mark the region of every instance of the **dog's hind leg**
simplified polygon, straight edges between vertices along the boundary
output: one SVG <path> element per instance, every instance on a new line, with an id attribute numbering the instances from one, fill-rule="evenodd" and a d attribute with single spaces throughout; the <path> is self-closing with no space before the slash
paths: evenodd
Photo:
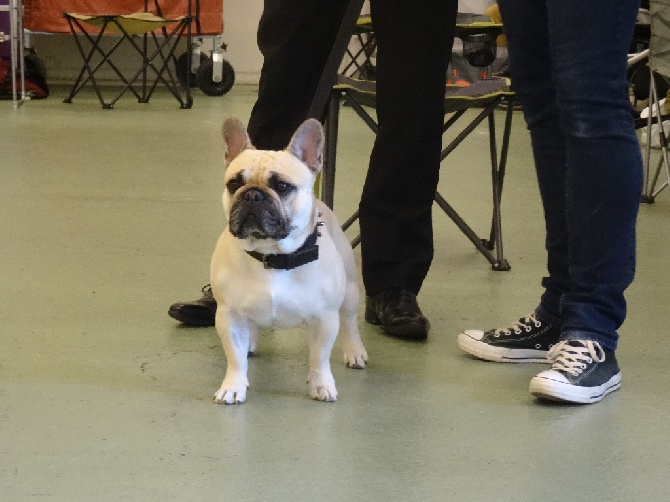
<path id="1" fill-rule="evenodd" d="M 249 322 L 249 340 L 248 355 L 249 357 L 254 356 L 256 352 L 259 339 L 259 329 L 257 325 L 253 322 Z"/>
<path id="2" fill-rule="evenodd" d="M 351 368 L 364 369 L 368 360 L 368 355 L 360 337 L 357 316 L 357 307 L 359 294 L 357 284 L 353 282 L 349 282 L 343 303 L 340 309 L 340 331 L 342 338 L 344 357 L 344 361 L 347 366 Z"/>

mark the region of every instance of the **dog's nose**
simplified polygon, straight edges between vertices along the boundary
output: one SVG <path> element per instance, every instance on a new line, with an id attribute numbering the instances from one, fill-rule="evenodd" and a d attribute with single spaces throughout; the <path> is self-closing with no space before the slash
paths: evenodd
<path id="1" fill-rule="evenodd" d="M 243 195 L 244 200 L 251 202 L 258 202 L 262 201 L 266 199 L 266 194 L 262 190 L 254 188 L 249 188 Z"/>

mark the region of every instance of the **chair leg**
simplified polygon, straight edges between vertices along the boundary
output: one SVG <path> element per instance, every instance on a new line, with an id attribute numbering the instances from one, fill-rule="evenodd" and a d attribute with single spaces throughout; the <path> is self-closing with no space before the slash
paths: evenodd
<path id="1" fill-rule="evenodd" d="M 668 152 L 669 144 L 668 146 L 668 141 L 663 132 L 661 132 L 660 145 L 661 143 L 661 157 L 658 162 L 656 171 L 654 175 L 653 183 L 650 185 L 655 188 L 662 168 L 665 167 L 666 181 L 664 182 L 650 194 L 650 202 L 654 202 L 655 199 L 662 191 L 670 186 L 670 160 Z"/>
<path id="2" fill-rule="evenodd" d="M 341 98 L 341 94 L 338 90 L 333 90 L 328 104 L 325 122 L 325 143 L 324 162 L 322 174 L 320 196 L 322 201 L 331 209 L 333 209 L 336 166 L 337 146 L 339 123 L 339 115 Z"/>
<path id="3" fill-rule="evenodd" d="M 84 85 L 90 81 L 101 104 L 104 109 L 109 109 L 113 107 L 105 101 L 95 78 L 96 71 L 105 64 L 109 65 L 116 74 L 123 82 L 127 84 L 127 80 L 115 64 L 111 61 L 110 57 L 118 48 L 124 39 L 120 39 L 106 52 L 100 48 L 100 42 L 105 33 L 109 21 L 106 20 L 104 24 L 94 39 L 79 21 L 73 18 L 66 17 L 77 48 L 83 60 L 83 66 L 71 89 L 70 93 L 64 102 L 69 104 L 77 93 L 82 89 Z M 100 54 L 101 60 L 93 67 L 91 67 L 91 61 L 96 53 Z M 80 38 L 85 38 L 90 45 L 89 52 L 85 51 Z M 138 96 L 134 89 L 132 89 L 136 96 Z"/>
<path id="4" fill-rule="evenodd" d="M 646 203 L 653 203 L 657 195 L 670 185 L 670 160 L 668 152 L 668 141 L 663 126 L 663 122 L 658 93 L 655 83 L 654 72 L 650 68 L 649 101 L 648 114 L 646 128 L 646 145 L 644 149 L 643 161 L 644 171 L 644 185 L 643 192 L 641 196 L 641 202 Z M 657 124 L 659 131 L 659 138 L 661 154 L 655 169 L 652 174 L 651 162 L 652 140 L 652 125 Z M 665 167 L 666 181 L 657 188 L 656 188 L 662 168 Z"/>
<path id="5" fill-rule="evenodd" d="M 176 84 L 168 82 L 164 76 L 171 56 L 174 52 L 180 38 L 190 24 L 190 20 L 185 19 L 178 23 L 162 42 L 158 42 L 157 38 L 154 36 L 156 48 L 152 53 L 148 55 L 148 49 L 144 52 L 130 34 L 126 32 L 119 23 L 115 23 L 117 28 L 143 59 L 142 67 L 130 78 L 110 103 L 112 105 L 116 103 L 127 90 L 133 89 L 132 84 L 136 81 L 151 68 L 156 76 L 154 82 L 150 88 L 146 90 L 146 75 L 144 75 L 143 92 L 139 102 L 147 103 L 159 82 L 163 82 L 166 87 L 178 101 L 182 108 L 190 108 L 192 104 L 190 88 L 185 89 L 186 99 L 183 99 Z M 162 63 L 158 68 L 154 62 L 158 63 L 161 58 Z M 168 52 L 167 57 L 162 53 L 165 48 Z M 187 44 L 191 37 L 187 36 Z"/>
<path id="6" fill-rule="evenodd" d="M 166 87 L 179 102 L 183 110 L 192 107 L 192 100 L 190 88 L 190 72 L 186 76 L 186 80 L 183 86 L 171 69 L 169 63 L 172 62 L 176 66 L 176 58 L 174 54 L 180 38 L 184 37 L 183 33 L 187 28 L 186 24 L 181 23 L 170 35 L 164 27 L 163 30 L 164 42 L 160 43 L 156 35 L 152 32 L 152 37 L 156 49 L 154 53 L 148 57 L 146 67 L 151 67 L 158 76 L 149 90 L 145 91 L 145 102 L 148 102 L 158 84 L 159 80 L 163 82 Z M 186 53 L 188 58 L 192 58 L 192 39 L 190 34 L 185 36 L 187 45 Z M 162 63 L 159 70 L 153 64 L 154 59 Z M 187 67 L 191 66 L 190 61 L 187 61 Z M 165 48 L 167 54 L 162 53 Z M 182 89 L 184 93 L 183 98 L 181 93 Z M 146 73 L 145 71 L 144 78 L 146 81 Z M 167 77 L 162 76 L 165 73 Z M 170 43 L 173 38 L 174 42 Z"/>
<path id="7" fill-rule="evenodd" d="M 663 125 L 663 117 L 657 89 L 652 75 L 650 86 L 653 88 L 653 102 L 655 106 L 655 110 L 652 112 L 656 114 L 659 131 L 659 139 L 661 151 L 661 158 L 658 165 L 651 188 L 653 190 L 656 186 L 662 165 L 665 164 L 666 177 L 666 181 L 656 190 L 650 193 L 652 202 L 658 194 L 670 184 L 670 168 L 668 152 L 668 142 Z M 651 103 L 650 105 L 650 117 L 652 114 Z M 649 149 L 650 145 L 650 141 L 647 146 Z"/>
<path id="8" fill-rule="evenodd" d="M 438 192 L 435 196 L 435 201 L 468 239 L 474 244 L 477 249 L 491 264 L 494 271 L 507 271 L 512 268 L 504 257 L 502 243 L 502 231 L 500 211 L 500 203 L 504 173 L 509 143 L 509 136 L 511 129 L 512 107 L 508 108 L 505 123 L 500 165 L 497 160 L 497 142 L 495 136 L 495 130 L 494 113 L 503 98 L 500 98 L 486 106 L 451 142 L 443 151 L 441 155 L 441 160 L 445 159 L 483 120 L 488 118 L 492 175 L 493 206 L 491 230 L 489 240 L 480 238 Z M 450 127 L 463 115 L 464 111 L 460 111 L 453 114 L 445 124 L 445 130 Z M 497 254 L 491 253 L 494 248 Z"/>
<path id="9" fill-rule="evenodd" d="M 506 102 L 508 105 L 505 116 L 505 122 L 503 134 L 503 138 L 500 153 L 500 160 L 498 165 L 497 174 L 494 179 L 498 189 L 497 198 L 499 207 L 502 196 L 502 190 L 504 181 L 511 129 L 512 123 L 514 100 L 507 98 L 501 98 L 500 102 Z M 496 230 L 495 213 L 492 222 L 490 238 L 489 238 L 491 249 L 496 241 L 496 236 L 499 236 L 501 249 L 502 247 L 502 229 Z M 502 221 L 498 212 L 498 222 Z"/>
<path id="10" fill-rule="evenodd" d="M 507 111 L 500 163 L 497 158 L 497 143 L 495 133 L 495 121 L 493 111 L 489 116 L 489 131 L 491 163 L 492 183 L 492 198 L 493 202 L 492 221 L 490 237 L 487 248 L 490 249 L 495 248 L 496 252 L 496 262 L 492 264 L 494 270 L 506 271 L 512 268 L 504 257 L 502 237 L 501 212 L 501 197 L 508 143 L 511 126 L 511 115 L 512 107 L 510 106 Z"/>
<path id="11" fill-rule="evenodd" d="M 441 161 L 445 159 L 478 125 L 492 113 L 497 106 L 497 103 L 491 103 L 483 109 L 451 142 L 448 146 L 443 149 L 440 158 Z M 455 113 L 445 125 L 444 129 L 445 131 L 455 123 L 465 112 L 463 110 Z"/>
<path id="12" fill-rule="evenodd" d="M 489 262 L 494 270 L 499 271 L 511 269 L 505 260 L 501 261 L 485 246 L 485 240 L 481 239 L 463 219 L 444 198 L 439 192 L 436 192 L 434 200 L 445 213 L 456 225 L 461 231 L 472 243 L 475 247 Z"/>
<path id="13" fill-rule="evenodd" d="M 321 199 L 332 211 L 334 204 L 334 196 L 336 165 L 336 159 L 339 123 L 339 115 L 342 97 L 341 91 L 333 90 L 328 106 L 325 121 L 325 141 L 324 164 L 321 181 L 320 194 Z M 342 230 L 345 231 L 358 219 L 359 213 L 357 209 L 341 226 Z M 360 242 L 360 233 L 352 240 L 351 245 L 354 249 Z"/>

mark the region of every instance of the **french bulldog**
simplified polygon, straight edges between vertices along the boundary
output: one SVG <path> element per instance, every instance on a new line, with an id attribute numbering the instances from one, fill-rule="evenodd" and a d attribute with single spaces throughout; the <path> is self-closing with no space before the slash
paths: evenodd
<path id="1" fill-rule="evenodd" d="M 345 364 L 352 368 L 365 368 L 368 356 L 359 334 L 356 312 L 359 296 L 353 252 L 332 211 L 314 195 L 313 186 L 322 166 L 324 135 L 321 124 L 315 119 L 306 120 L 294 134 L 287 149 L 283 151 L 255 150 L 244 126 L 236 117 L 224 121 L 222 130 L 225 147 L 225 165 L 223 207 L 228 224 L 221 234 L 212 257 L 210 275 L 212 291 L 217 303 L 215 326 L 221 340 L 227 361 L 225 377 L 214 398 L 217 403 L 236 404 L 245 402 L 248 388 L 248 356 L 256 350 L 260 327 L 292 328 L 305 323 L 309 339 L 308 393 L 314 400 L 335 401 L 338 395 L 330 365 L 330 354 L 337 336 L 341 330 Z"/>

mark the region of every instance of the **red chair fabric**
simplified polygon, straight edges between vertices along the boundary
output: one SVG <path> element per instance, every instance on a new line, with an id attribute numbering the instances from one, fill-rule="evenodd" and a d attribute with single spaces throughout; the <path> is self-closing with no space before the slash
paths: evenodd
<path id="1" fill-rule="evenodd" d="M 69 25 L 63 16 L 63 12 L 73 12 L 83 14 L 109 15 L 114 14 L 129 14 L 144 11 L 144 0 L 114 0 L 103 2 L 96 0 L 24 0 L 24 28 L 34 32 L 57 33 L 70 33 Z M 199 17 L 199 22 L 194 21 L 192 27 L 192 35 L 218 35 L 223 33 L 223 0 L 192 0 L 192 14 Z M 159 4 L 162 10 L 163 16 L 168 18 L 181 16 L 187 14 L 187 0 L 161 0 Z M 155 12 L 153 6 L 153 0 L 149 0 L 149 11 Z"/>

